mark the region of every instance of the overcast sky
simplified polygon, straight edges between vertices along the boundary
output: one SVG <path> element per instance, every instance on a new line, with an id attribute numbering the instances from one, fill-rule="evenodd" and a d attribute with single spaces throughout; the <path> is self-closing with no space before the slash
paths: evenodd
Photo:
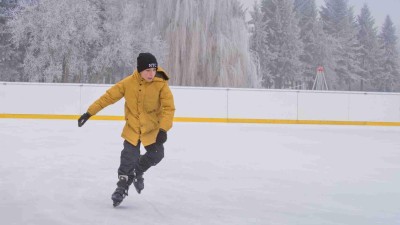
<path id="1" fill-rule="evenodd" d="M 371 12 L 375 19 L 375 23 L 377 27 L 381 27 L 385 19 L 386 15 L 390 15 L 390 16 L 396 27 L 397 33 L 400 33 L 400 13 L 397 12 L 400 10 L 400 0 L 348 0 L 350 6 L 354 6 L 355 15 L 359 15 L 362 7 L 364 3 L 367 3 Z M 249 9 L 251 12 L 255 0 L 238 0 L 243 3 L 244 7 Z M 316 0 L 318 7 L 325 4 L 325 0 Z"/>

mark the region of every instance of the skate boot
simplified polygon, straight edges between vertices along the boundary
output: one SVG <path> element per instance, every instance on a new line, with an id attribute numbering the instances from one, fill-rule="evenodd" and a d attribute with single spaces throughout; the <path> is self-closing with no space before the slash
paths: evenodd
<path id="1" fill-rule="evenodd" d="M 119 176 L 119 181 L 117 182 L 117 186 L 118 186 L 112 195 L 113 205 L 115 207 L 119 205 L 128 194 L 129 185 L 128 184 L 128 176 L 122 175 Z"/>
<path id="2" fill-rule="evenodd" d="M 137 192 L 140 194 L 141 192 L 144 188 L 144 182 L 143 173 L 136 173 L 135 176 L 133 183 Z"/>

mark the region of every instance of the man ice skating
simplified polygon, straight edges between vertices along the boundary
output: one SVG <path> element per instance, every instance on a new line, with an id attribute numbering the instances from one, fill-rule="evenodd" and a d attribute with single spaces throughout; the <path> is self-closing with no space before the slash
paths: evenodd
<path id="1" fill-rule="evenodd" d="M 137 69 L 133 73 L 116 84 L 106 91 L 106 93 L 93 103 L 88 109 L 78 120 L 78 126 L 80 127 L 91 117 L 107 106 L 116 102 L 123 97 L 125 98 L 125 125 L 121 136 L 125 139 L 123 145 L 124 147 L 121 153 L 121 159 L 118 171 L 118 177 L 117 188 L 111 196 L 115 206 L 119 205 L 128 193 L 129 186 L 133 183 L 139 195 L 144 188 L 143 173 L 160 162 L 164 156 L 164 144 L 167 139 L 167 132 L 172 126 L 175 109 L 173 96 L 168 84 L 169 78 L 167 74 L 158 64 L 155 56 L 150 53 L 140 53 L 137 59 Z M 146 153 L 140 156 L 140 143 L 144 146 Z"/>

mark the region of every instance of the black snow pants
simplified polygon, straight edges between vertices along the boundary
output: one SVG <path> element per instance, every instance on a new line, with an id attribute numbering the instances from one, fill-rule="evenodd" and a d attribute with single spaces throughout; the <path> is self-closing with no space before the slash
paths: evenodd
<path id="1" fill-rule="evenodd" d="M 120 166 L 118 170 L 118 175 L 128 175 L 130 182 L 136 174 L 142 174 L 146 171 L 152 166 L 154 166 L 160 162 L 164 157 L 164 147 L 162 143 L 156 143 L 146 146 L 145 147 L 146 152 L 144 155 L 140 155 L 140 147 L 141 143 L 140 140 L 137 146 L 132 145 L 132 144 L 125 140 L 123 144 L 125 148 L 121 152 L 121 157 Z"/>

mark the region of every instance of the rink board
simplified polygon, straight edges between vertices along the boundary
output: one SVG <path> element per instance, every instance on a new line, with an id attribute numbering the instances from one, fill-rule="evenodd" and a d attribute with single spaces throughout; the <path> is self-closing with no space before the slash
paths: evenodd
<path id="1" fill-rule="evenodd" d="M 272 123 L 295 124 L 330 124 L 365 125 L 400 125 L 400 93 L 348 92 L 320 91 L 285 90 L 252 89 L 212 88 L 178 87 L 171 87 L 175 100 L 176 109 L 175 118 L 176 122 L 221 122 L 244 123 Z M 73 119 L 85 112 L 91 103 L 103 94 L 111 85 L 79 84 L 53 84 L 31 83 L 1 83 L 0 88 L 0 118 L 44 118 Z M 106 108 L 98 113 L 97 119 L 123 119 L 124 99 Z"/>

